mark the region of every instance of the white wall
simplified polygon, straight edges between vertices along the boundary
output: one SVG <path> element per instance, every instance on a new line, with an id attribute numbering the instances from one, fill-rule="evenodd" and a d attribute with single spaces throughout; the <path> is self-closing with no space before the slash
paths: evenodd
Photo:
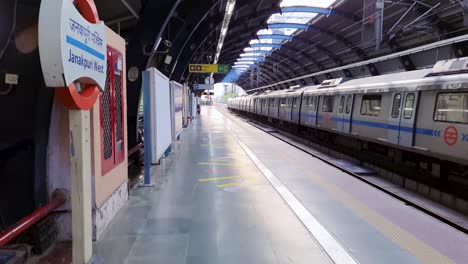
<path id="1" fill-rule="evenodd" d="M 150 92 L 151 130 L 151 135 L 152 153 L 151 162 L 154 164 L 158 163 L 160 158 L 162 157 L 164 153 L 170 146 L 172 142 L 171 129 L 171 116 L 170 112 L 171 108 L 170 103 L 170 88 L 169 79 L 155 68 L 148 69 L 150 76 L 149 75 Z"/>

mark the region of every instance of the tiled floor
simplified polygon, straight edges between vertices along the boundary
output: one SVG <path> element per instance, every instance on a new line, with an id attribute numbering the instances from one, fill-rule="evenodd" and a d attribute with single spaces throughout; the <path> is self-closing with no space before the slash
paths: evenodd
<path id="1" fill-rule="evenodd" d="M 176 144 L 174 156 L 165 161 L 163 165 L 154 167 L 153 173 L 157 184 L 156 188 L 141 188 L 133 190 L 128 204 L 117 216 L 104 235 L 103 239 L 95 244 L 95 254 L 105 259 L 106 263 L 191 263 L 195 264 L 224 263 L 330 263 L 329 259 L 301 223 L 226 130 L 222 116 L 210 116 L 205 112 L 190 127 L 184 130 L 181 142 Z M 211 178 L 222 178 L 215 181 Z"/>
<path id="2" fill-rule="evenodd" d="M 350 255 L 360 263 L 468 263 L 467 236 L 453 229 L 332 167 L 326 165 L 303 152 L 262 132 L 224 110 L 213 107 L 202 107 L 202 115 L 183 131 L 182 141 L 175 145 L 175 154 L 160 165 L 155 167 L 153 173 L 157 188 L 141 188 L 133 190 L 127 205 L 117 216 L 100 241 L 95 243 L 95 253 L 105 259 L 105 263 L 273 263 L 331 263 L 329 256 L 319 245 L 322 240 L 312 236 L 303 224 L 254 163 L 241 146 L 240 142 L 249 148 L 257 157 L 297 199 L 306 211 L 314 217 Z"/>

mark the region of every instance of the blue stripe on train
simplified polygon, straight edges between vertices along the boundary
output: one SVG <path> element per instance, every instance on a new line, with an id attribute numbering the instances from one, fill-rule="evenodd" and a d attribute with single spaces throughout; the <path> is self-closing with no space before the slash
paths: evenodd
<path id="1" fill-rule="evenodd" d="M 419 134 L 431 136 L 440 137 L 442 131 L 432 129 L 420 128 L 415 128 L 403 126 L 393 125 L 382 123 L 369 121 L 357 120 L 355 119 L 351 121 L 351 119 L 335 117 L 330 117 L 330 121 L 349 123 L 365 126 L 385 129 L 405 132 L 412 133 L 413 131 L 417 134 Z M 301 115 L 311 118 L 316 118 L 319 120 L 324 119 L 323 115 L 310 114 L 304 113 Z"/>

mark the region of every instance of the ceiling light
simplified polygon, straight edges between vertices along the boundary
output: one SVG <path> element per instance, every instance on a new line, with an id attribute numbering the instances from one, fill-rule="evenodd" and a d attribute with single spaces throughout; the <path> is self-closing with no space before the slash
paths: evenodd
<path id="1" fill-rule="evenodd" d="M 227 2 L 226 9 L 224 17 L 221 28 L 220 36 L 218 42 L 215 58 L 213 62 L 213 64 L 217 64 L 219 59 L 222 48 L 224 41 L 229 25 L 236 1 L 237 0 L 228 0 Z"/>
<path id="2" fill-rule="evenodd" d="M 230 15 L 232 14 L 234 9 L 235 1 L 228 3 L 227 7 L 227 11 L 226 13 Z"/>
<path id="3" fill-rule="evenodd" d="M 249 62 L 245 61 L 247 62 L 235 62 L 234 65 L 253 65 L 256 63 L 254 62 Z"/>
<path id="4" fill-rule="evenodd" d="M 236 60 L 238 61 L 260 61 L 260 59 L 255 57 L 251 57 L 253 58 L 240 58 Z"/>

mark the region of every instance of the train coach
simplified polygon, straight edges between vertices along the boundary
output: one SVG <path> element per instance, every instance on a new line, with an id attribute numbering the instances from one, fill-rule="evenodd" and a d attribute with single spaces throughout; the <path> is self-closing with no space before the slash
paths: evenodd
<path id="1" fill-rule="evenodd" d="M 324 81 L 318 85 L 234 98 L 228 102 L 228 108 L 261 118 L 280 126 L 310 131 L 323 140 L 340 138 L 341 144 L 365 146 L 384 146 L 384 155 L 399 156 L 402 163 L 411 160 L 417 164 L 426 157 L 440 161 L 447 161 L 463 165 L 464 170 L 468 164 L 468 57 L 438 62 L 432 69 L 426 69 L 348 80 L 342 78 Z M 431 169 L 440 171 L 440 168 Z M 248 107 L 253 103 L 254 107 Z"/>

